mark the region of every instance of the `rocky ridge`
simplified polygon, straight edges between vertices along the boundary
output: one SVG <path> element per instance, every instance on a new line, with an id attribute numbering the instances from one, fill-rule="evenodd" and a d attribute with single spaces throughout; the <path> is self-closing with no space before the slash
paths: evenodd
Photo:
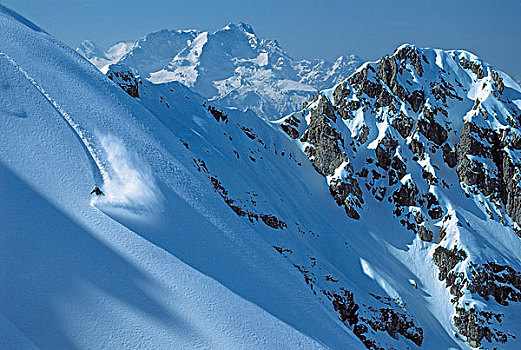
<path id="1" fill-rule="evenodd" d="M 488 255 L 474 249 L 474 235 L 486 235 L 491 229 L 510 239 L 519 239 L 521 219 L 519 203 L 521 171 L 520 151 L 521 89 L 512 79 L 468 52 L 420 49 L 412 45 L 403 45 L 392 54 L 374 62 L 366 63 L 344 82 L 315 96 L 304 109 L 281 120 L 281 129 L 300 144 L 318 173 L 326 177 L 331 194 L 350 219 L 361 220 L 370 215 L 369 201 L 388 208 L 389 219 L 398 221 L 404 228 L 428 243 L 433 261 L 439 270 L 438 278 L 448 289 L 453 307 L 452 324 L 472 347 L 489 346 L 484 344 L 502 344 L 516 338 L 504 325 L 503 319 L 509 317 L 505 306 L 518 301 L 519 261 L 497 258 L 508 254 L 493 247 Z M 470 218 L 457 208 L 460 202 L 475 203 L 475 210 L 496 226 L 474 227 L 469 222 Z M 496 237 L 490 237 L 490 246 L 494 247 Z"/>

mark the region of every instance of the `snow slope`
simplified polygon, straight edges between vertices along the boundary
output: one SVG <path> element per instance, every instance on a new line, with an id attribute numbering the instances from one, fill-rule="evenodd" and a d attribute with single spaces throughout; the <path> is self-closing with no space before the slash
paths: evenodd
<path id="1" fill-rule="evenodd" d="M 465 348 L 464 343 L 455 339 L 452 333 L 445 328 L 438 316 L 424 306 L 426 302 L 437 304 L 427 293 L 419 292 L 411 285 L 410 280 L 419 281 L 420 277 L 402 262 L 402 258 L 389 253 L 388 240 L 380 229 L 369 228 L 367 222 L 348 220 L 342 208 L 338 207 L 329 192 L 326 179 L 316 172 L 304 152 L 275 125 L 267 123 L 250 112 L 245 114 L 235 110 L 223 110 L 223 114 L 215 113 L 215 118 L 202 118 L 206 111 L 214 106 L 179 83 L 152 84 L 138 77 L 128 66 L 113 66 L 109 76 L 125 88 L 126 82 L 136 80 L 140 101 L 176 136 L 176 140 L 191 152 L 192 160 L 191 165 L 207 178 L 207 182 L 222 198 L 232 213 L 251 225 L 287 263 L 287 268 L 298 271 L 307 285 L 298 294 L 309 293 L 319 300 L 333 317 L 345 321 L 345 331 L 350 333 L 353 328 L 349 321 L 355 315 L 377 322 L 382 316 L 379 311 L 391 307 L 395 315 L 408 325 L 410 330 L 395 333 L 384 330 L 371 330 L 367 340 L 386 348 L 417 348 L 417 344 L 427 348 Z M 401 228 L 393 225 L 393 244 L 403 250 L 417 240 Z M 352 296 L 362 309 L 358 314 L 350 303 Z M 436 287 L 444 298 L 447 294 L 439 283 Z M 337 312 L 344 309 L 347 315 L 345 319 Z"/>
<path id="2" fill-rule="evenodd" d="M 153 84 L 141 78 L 136 70 L 124 65 L 113 65 L 107 76 L 132 94 L 178 137 L 180 142 L 193 154 L 193 164 L 235 214 L 251 224 L 303 277 L 312 293 L 370 348 L 469 348 L 467 334 L 454 325 L 455 308 L 451 291 L 438 276 L 440 268 L 433 256 L 439 247 L 451 249 L 455 242 L 465 239 L 463 249 L 473 257 L 465 262 L 481 264 L 492 259 L 503 265 L 508 260 L 517 269 L 519 239 L 510 227 L 504 227 L 500 222 L 478 223 L 484 217 L 473 209 L 474 203 L 466 199 L 464 192 L 448 191 L 447 200 L 441 186 L 430 188 L 420 168 L 444 171 L 437 176 L 452 187 L 460 185 L 455 173 L 441 165 L 442 156 L 430 150 L 420 159 L 406 152 L 407 142 L 397 153 L 376 151 L 388 133 L 396 134 L 389 106 L 376 117 L 373 113 L 381 108 L 376 104 L 387 100 L 385 96 L 376 98 L 354 93 L 368 85 L 364 80 L 347 87 L 347 82 L 324 92 L 303 111 L 295 113 L 278 122 L 268 123 L 249 113 L 244 114 L 234 110 L 220 110 L 179 83 Z M 457 214 L 457 220 L 431 219 L 438 212 L 433 204 L 422 203 L 400 204 L 393 193 L 402 188 L 395 183 L 386 184 L 390 175 L 379 175 L 386 156 L 401 157 L 411 172 L 402 175 L 398 182 L 406 187 L 413 179 L 424 195 L 430 190 L 448 218 Z M 485 329 L 516 335 L 516 304 L 509 304 L 508 311 L 492 302 L 480 301 L 469 293 L 469 298 L 460 299 L 484 312 L 505 313 L 504 320 L 486 329 L 469 321 L 470 329 L 477 327 L 478 340 L 484 342 Z M 347 203 L 357 202 L 357 192 L 348 180 L 359 182 L 363 201 L 357 203 L 358 218 L 332 201 L 343 194 Z M 421 83 L 434 90 L 433 80 L 448 79 L 434 68 L 435 74 L 426 68 Z M 481 86 L 483 82 L 462 79 L 470 74 L 460 67 L 454 67 L 450 75 L 470 86 Z M 457 114 L 466 108 L 472 110 L 473 103 L 452 97 L 456 102 L 446 106 Z M 405 96 L 403 111 L 421 121 L 429 112 L 422 112 L 420 119 L 408 101 L 416 101 Z M 458 220 L 479 226 L 480 237 L 459 228 Z M 360 99 L 360 104 L 353 104 L 353 116 L 344 109 L 341 95 L 347 101 Z M 426 61 L 435 65 L 437 56 L 426 50 Z M 455 113 L 451 128 L 458 130 L 463 127 Z M 416 128 L 435 140 L 436 132 L 428 134 L 419 121 Z M 509 337 L 505 347 L 517 348 L 516 339 Z M 448 232 L 444 241 L 436 228 L 441 226 Z M 214 119 L 201 118 L 206 109 L 212 111 Z M 364 65 L 357 74 L 377 70 Z M 501 233 L 490 237 L 485 233 L 491 229 Z M 370 167 L 371 174 L 361 175 L 364 167 Z M 422 215 L 403 216 L 405 210 Z M 347 187 L 339 186 L 336 179 L 347 182 Z M 401 75 L 397 78 L 404 85 L 407 78 Z M 437 52 L 447 59 L 452 53 Z M 511 86 L 508 77 L 504 76 L 505 86 Z M 480 243 L 486 247 L 486 254 L 478 247 Z M 332 129 L 321 123 L 322 114 L 324 119 Z M 494 248 L 498 241 L 502 241 L 501 248 Z M 338 143 L 338 152 L 331 146 Z M 388 91 L 379 86 L 376 91 Z M 340 145 L 351 145 L 352 150 Z M 350 80 L 356 81 L 356 73 Z"/>
<path id="3" fill-rule="evenodd" d="M 161 122 L 70 49 L 35 26 L 2 6 L 0 10 L 1 88 L 0 176 L 1 180 L 0 223 L 1 246 L 0 280 L 1 344 L 7 348 L 151 348 L 273 348 L 281 345 L 292 348 L 312 348 L 358 346 L 352 335 L 309 293 L 302 293 L 305 283 L 252 228 L 234 215 L 194 168 L 188 151 Z M 101 185 L 107 197 L 91 200 L 88 195 L 95 182 Z"/>
<path id="4" fill-rule="evenodd" d="M 363 62 L 355 55 L 339 57 L 334 63 L 323 60 L 296 60 L 280 48 L 275 40 L 259 39 L 249 25 L 241 22 L 236 24 L 230 24 L 222 29 L 213 33 L 193 30 L 164 30 L 146 35 L 131 46 L 125 46 L 126 51 L 124 55 L 117 58 L 110 51 L 122 52 L 120 43 L 110 48 L 108 53 L 104 53 L 89 41 L 84 41 L 77 50 L 81 54 L 106 73 L 110 64 L 117 63 L 127 65 L 137 70 L 139 74 L 154 83 L 179 81 L 205 97 L 219 102 L 222 106 L 251 109 L 266 119 L 277 119 L 301 107 L 317 90 L 326 88 L 340 82 L 353 72 Z"/>

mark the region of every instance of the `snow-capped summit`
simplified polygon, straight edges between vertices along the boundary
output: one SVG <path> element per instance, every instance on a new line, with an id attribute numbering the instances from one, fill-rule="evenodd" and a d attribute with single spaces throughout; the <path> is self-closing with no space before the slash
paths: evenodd
<path id="1" fill-rule="evenodd" d="M 80 54 L 87 59 L 99 69 L 106 72 L 108 65 L 112 64 L 118 61 L 130 50 L 134 43 L 119 42 L 111 47 L 105 52 L 98 47 L 95 43 L 89 40 L 84 40 L 76 50 Z"/>
<path id="2" fill-rule="evenodd" d="M 84 40 L 76 50 L 79 53 L 83 56 L 88 59 L 91 59 L 95 57 L 105 57 L 105 53 L 93 42 L 89 40 Z"/>
<path id="3" fill-rule="evenodd" d="M 362 60 L 353 55 L 340 57 L 333 63 L 323 60 L 296 60 L 282 50 L 276 40 L 259 39 L 250 25 L 241 22 L 229 24 L 215 33 L 195 31 L 165 30 L 149 34 L 138 41 L 118 60 L 107 60 L 104 54 L 95 54 L 81 47 L 77 50 L 106 74 L 109 69 L 109 64 L 122 63 L 137 70 L 141 76 L 154 83 L 161 83 L 177 81 L 191 88 L 208 99 L 218 101 L 220 105 L 244 109 L 251 109 L 267 119 L 276 119 L 298 108 L 318 90 L 328 87 L 344 79 L 358 67 Z"/>
<path id="4" fill-rule="evenodd" d="M 191 45 L 192 41 L 201 33 L 195 30 L 164 30 L 148 34 L 134 43 L 126 53 L 117 61 L 111 63 L 120 63 L 128 65 L 136 69 L 143 74 L 149 74 L 161 69 L 170 62 L 172 58 L 185 49 L 187 45 Z"/>

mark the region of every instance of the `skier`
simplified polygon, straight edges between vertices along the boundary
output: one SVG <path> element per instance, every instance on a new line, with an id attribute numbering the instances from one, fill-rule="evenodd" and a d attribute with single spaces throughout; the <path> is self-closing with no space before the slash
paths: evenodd
<path id="1" fill-rule="evenodd" d="M 94 193 L 98 196 L 102 195 L 105 196 L 101 189 L 96 185 L 95 185 L 94 189 L 89 193 L 92 195 Z"/>

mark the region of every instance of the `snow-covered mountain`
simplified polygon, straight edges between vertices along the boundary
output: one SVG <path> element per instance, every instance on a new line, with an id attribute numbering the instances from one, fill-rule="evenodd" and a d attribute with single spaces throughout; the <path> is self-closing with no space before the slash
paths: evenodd
<path id="1" fill-rule="evenodd" d="M 164 30 L 147 35 L 133 44 L 119 43 L 112 47 L 105 53 L 89 41 L 84 41 L 77 50 L 81 54 L 106 74 L 111 63 L 124 64 L 136 70 L 144 78 L 154 83 L 161 83 L 177 81 L 191 88 L 203 96 L 224 106 L 251 110 L 267 119 L 277 119 L 300 108 L 317 91 L 331 86 L 342 81 L 353 72 L 363 62 L 355 55 L 339 57 L 334 63 L 321 59 L 312 60 L 296 60 L 283 50 L 275 40 L 259 39 L 249 25 L 242 23 L 229 25 L 214 33 L 191 30 Z"/>
<path id="2" fill-rule="evenodd" d="M 521 89 L 512 79 L 468 52 L 423 49 L 404 44 L 391 56 L 364 65 L 346 81 L 319 94 L 302 110 L 271 124 L 294 140 L 292 149 L 277 137 L 265 135 L 265 124 L 251 124 L 256 118 L 252 114 L 247 125 L 204 102 L 224 130 L 216 135 L 200 134 L 211 143 L 203 147 L 185 143 L 194 154 L 194 162 L 199 170 L 207 175 L 215 190 L 237 215 L 255 224 L 262 219 L 263 211 L 258 212 L 259 197 L 270 203 L 286 203 L 269 209 L 271 218 L 263 221 L 282 231 L 292 231 L 314 239 L 312 247 L 293 237 L 279 236 L 270 242 L 304 277 L 312 293 L 329 306 L 368 348 L 400 348 L 420 346 L 430 349 L 473 346 L 517 348 L 518 306 L 521 295 L 519 220 L 519 159 L 517 155 L 521 112 Z M 145 105 L 157 116 L 175 114 L 185 102 L 165 84 L 153 85 L 125 66 L 114 66 L 108 76 Z M 311 187 L 310 171 L 321 175 L 329 196 L 344 210 L 344 219 L 322 202 L 317 208 L 317 197 L 323 199 L 323 190 Z M 237 169 L 254 168 L 256 172 L 247 175 L 248 185 L 237 192 Z M 269 167 L 275 154 L 295 163 L 285 176 L 286 164 Z M 206 154 L 209 148 L 219 148 L 217 159 Z M 266 195 L 265 179 L 277 190 Z M 305 153 L 314 170 L 301 158 Z M 222 146 L 227 137 L 233 147 Z M 277 177 L 279 172 L 288 183 Z"/>
<path id="3" fill-rule="evenodd" d="M 346 80 L 318 94 L 300 110 L 272 123 L 249 110 L 223 108 L 178 81 L 153 83 L 133 65 L 117 61 L 106 68 L 106 76 L 54 38 L 4 7 L 0 7 L 0 91 L 0 180 L 0 253 L 0 348 L 210 348 L 453 349 L 487 348 L 516 349 L 520 348 L 521 254 L 519 194 L 521 89 L 512 79 L 469 52 L 423 49 L 407 44 L 376 62 L 367 62 Z M 106 195 L 94 198 L 88 195 L 96 182 Z M 83 53 L 96 50 L 87 44 Z"/>
<path id="4" fill-rule="evenodd" d="M 357 347 L 357 341 L 312 293 L 307 292 L 302 276 L 263 238 L 281 233 L 261 223 L 254 225 L 237 216 L 215 191 L 206 174 L 200 173 L 193 162 L 194 154 L 179 141 L 181 137 L 194 148 L 200 142 L 205 154 L 219 156 L 219 146 L 201 138 L 206 132 L 217 138 L 223 135 L 212 132 L 222 127 L 201 104 L 201 98 L 179 84 L 165 85 L 160 91 L 172 89 L 178 98 L 176 114 L 155 115 L 129 96 L 75 52 L 31 23 L 0 5 L 0 181 L 0 349 L 177 349 L 328 348 Z M 106 195 L 95 199 L 88 195 L 96 182 Z M 253 169 L 246 168 L 235 173 L 246 180 Z M 251 119 L 251 115 L 237 113 L 237 121 Z"/>
<path id="5" fill-rule="evenodd" d="M 128 53 L 134 43 L 120 42 L 112 46 L 105 52 L 98 48 L 94 42 L 88 40 L 84 40 L 81 44 L 76 50 L 79 53 L 100 69 L 111 64 L 116 62 L 121 59 L 124 55 Z"/>
<path id="6" fill-rule="evenodd" d="M 417 321 L 416 326 L 425 329 L 431 322 L 419 317 L 414 305 L 416 300 L 422 300 L 422 308 L 428 310 L 450 338 L 466 340 L 471 347 L 498 348 L 519 348 L 519 314 L 521 298 L 521 185 L 521 88 L 511 78 L 468 52 L 421 49 L 411 45 L 403 45 L 391 55 L 364 65 L 346 81 L 318 95 L 303 111 L 295 113 L 281 121 L 281 127 L 309 157 L 317 172 L 326 178 L 331 194 L 351 219 L 366 224 L 364 234 L 386 242 L 378 254 L 381 258 L 389 254 L 397 258 L 400 266 L 379 265 L 377 273 L 369 263 L 366 273 L 377 281 L 390 297 L 402 301 Z M 406 293 L 396 281 L 408 275 L 417 294 L 412 302 L 403 297 Z M 359 317 L 358 325 L 365 320 Z"/>
<path id="7" fill-rule="evenodd" d="M 201 134 L 207 145 L 185 141 L 190 133 L 180 139 L 194 154 L 194 165 L 203 173 L 233 212 L 254 224 L 262 222 L 275 229 L 302 234 L 302 240 L 288 234 L 265 239 L 303 275 L 311 293 L 328 306 L 368 348 L 392 348 L 423 347 L 429 349 L 481 347 L 518 348 L 518 310 L 521 299 L 520 210 L 517 200 L 520 195 L 521 162 L 518 154 L 521 116 L 521 88 L 509 77 L 468 52 L 425 49 L 406 44 L 379 61 L 365 64 L 344 82 L 320 93 L 301 110 L 268 125 L 287 135 L 293 145 L 266 131 L 267 126 L 253 115 L 241 121 L 227 111 L 217 109 L 209 102 L 201 102 L 211 112 L 222 131 Z M 192 101 L 194 97 L 167 84 L 151 84 L 125 65 L 114 65 L 107 76 L 113 80 L 169 125 L 185 103 L 180 95 Z M 248 185 L 237 185 L 245 179 L 236 172 L 248 168 L 254 168 L 246 177 Z M 310 172 L 322 175 L 322 186 L 314 187 Z M 340 207 L 335 210 L 320 202 L 325 195 Z M 292 168 L 282 162 L 272 166 L 274 155 L 289 159 Z M 218 157 L 209 156 L 207 150 L 218 149 Z M 344 209 L 343 218 L 337 217 L 339 208 Z"/>

